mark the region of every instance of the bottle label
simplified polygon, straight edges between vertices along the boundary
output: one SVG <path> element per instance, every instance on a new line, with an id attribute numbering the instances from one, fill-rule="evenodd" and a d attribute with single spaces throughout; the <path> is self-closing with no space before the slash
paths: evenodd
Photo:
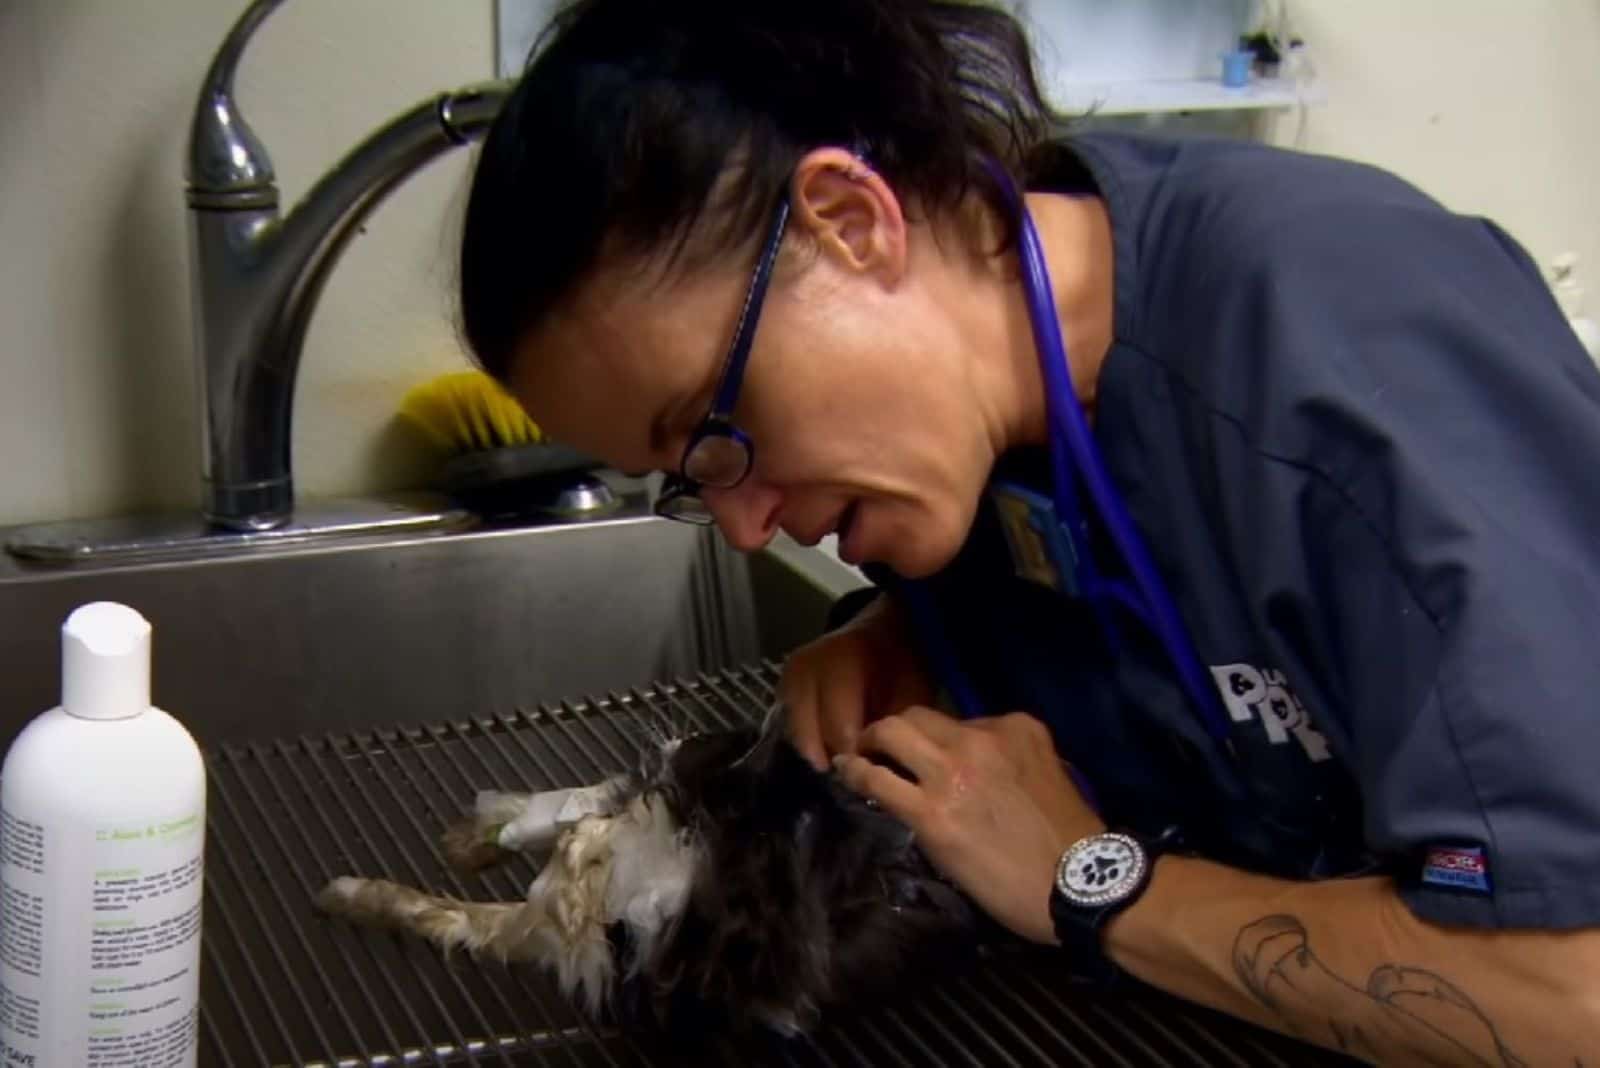
<path id="1" fill-rule="evenodd" d="M 199 947 L 201 913 L 203 822 L 199 813 L 180 813 L 169 818 L 104 824 L 70 837 L 0 808 L 0 1068 L 73 1063 L 95 1068 L 183 1068 L 196 1062 Z"/>

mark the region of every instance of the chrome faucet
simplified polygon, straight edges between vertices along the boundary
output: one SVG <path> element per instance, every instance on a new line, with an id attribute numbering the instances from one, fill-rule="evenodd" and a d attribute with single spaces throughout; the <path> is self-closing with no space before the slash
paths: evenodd
<path id="1" fill-rule="evenodd" d="M 286 216 L 279 216 L 279 195 L 269 154 L 240 114 L 233 92 L 234 74 L 250 37 L 283 0 L 253 0 L 221 43 L 201 86 L 189 139 L 186 170 L 195 351 L 202 411 L 203 514 L 210 524 L 237 532 L 269 531 L 291 522 L 296 508 L 290 457 L 293 393 L 307 327 L 330 270 L 364 218 L 394 188 L 430 160 L 481 135 L 499 111 L 510 88 L 505 82 L 488 82 L 429 98 L 376 131 L 325 174 Z"/>
<path id="2" fill-rule="evenodd" d="M 321 178 L 288 214 L 281 217 L 272 164 L 265 148 L 239 113 L 233 94 L 234 75 L 249 38 L 284 0 L 252 0 L 212 58 L 196 104 L 186 164 L 195 359 L 201 403 L 203 500 L 199 511 L 57 521 L 10 529 L 4 547 L 17 558 L 53 564 L 221 554 L 243 547 L 385 533 L 440 532 L 473 524 L 473 513 L 436 495 L 402 494 L 334 501 L 296 502 L 291 469 L 291 435 L 294 386 L 307 328 L 324 283 L 352 234 L 387 193 L 432 159 L 485 133 L 511 89 L 508 82 L 485 82 L 429 98 L 375 131 Z"/>

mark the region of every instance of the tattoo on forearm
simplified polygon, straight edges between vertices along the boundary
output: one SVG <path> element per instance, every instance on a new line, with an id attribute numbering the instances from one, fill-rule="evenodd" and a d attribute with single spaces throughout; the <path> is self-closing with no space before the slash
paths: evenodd
<path id="1" fill-rule="evenodd" d="M 1384 1063 L 1478 1065 L 1500 1068 L 1526 1068 L 1525 1063 L 1507 1048 L 1491 1020 L 1463 991 L 1433 971 L 1391 964 L 1379 965 L 1368 977 L 1364 988 L 1351 984 L 1327 968 L 1311 948 L 1305 928 L 1294 915 L 1270 915 L 1241 928 L 1234 943 L 1232 960 L 1236 973 L 1254 998 L 1278 1015 L 1289 1029 L 1306 1039 L 1328 1045 L 1357 1057 Z"/>

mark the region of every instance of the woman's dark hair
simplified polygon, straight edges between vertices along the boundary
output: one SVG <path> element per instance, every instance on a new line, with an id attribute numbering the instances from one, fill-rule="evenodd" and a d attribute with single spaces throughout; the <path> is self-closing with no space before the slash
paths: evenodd
<path id="1" fill-rule="evenodd" d="M 465 217 L 460 267 L 462 328 L 471 351 L 488 374 L 505 379 L 518 341 L 607 255 L 658 257 L 690 266 L 752 246 L 802 155 L 825 144 L 855 149 L 897 190 L 930 215 L 958 206 L 975 189 L 997 208 L 999 194 L 983 160 L 992 158 L 1018 178 L 1049 131 L 1050 114 L 1039 92 L 1026 32 L 1013 17 L 992 5 L 949 0 L 574 0 L 555 17 L 481 148 Z"/>

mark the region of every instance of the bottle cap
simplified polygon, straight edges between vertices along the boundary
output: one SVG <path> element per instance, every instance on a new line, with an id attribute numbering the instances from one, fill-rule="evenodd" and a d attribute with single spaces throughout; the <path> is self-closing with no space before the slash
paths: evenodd
<path id="1" fill-rule="evenodd" d="M 151 625 L 136 610 L 114 602 L 94 602 L 77 608 L 62 626 L 62 704 L 67 713 L 84 719 L 115 719 L 139 716 L 150 706 Z"/>

